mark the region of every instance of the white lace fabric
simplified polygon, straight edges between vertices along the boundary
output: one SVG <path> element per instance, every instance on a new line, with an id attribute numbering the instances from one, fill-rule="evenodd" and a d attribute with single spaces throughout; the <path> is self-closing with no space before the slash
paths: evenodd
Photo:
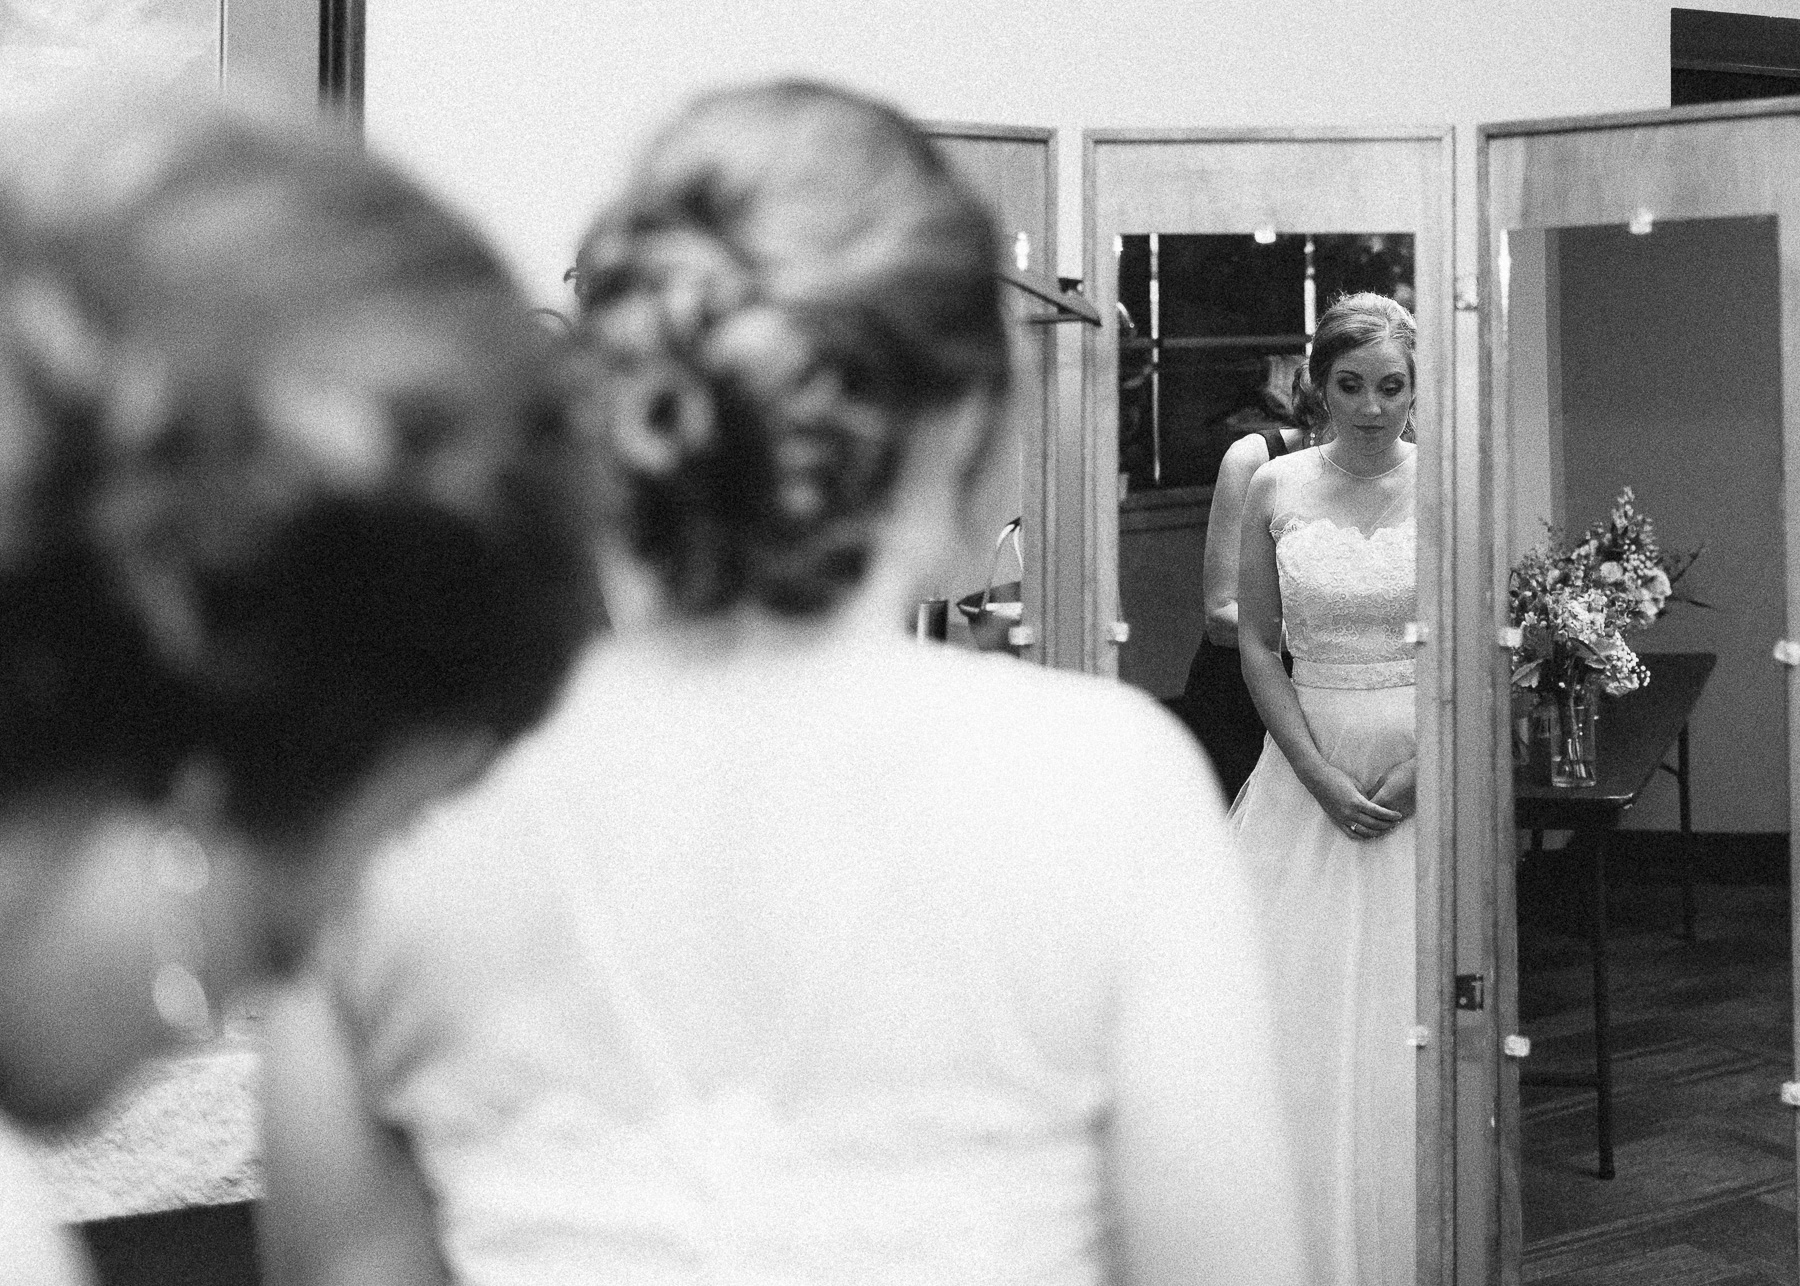
<path id="1" fill-rule="evenodd" d="M 1379 478 L 1358 479 L 1333 467 L 1317 447 L 1286 457 L 1277 476 L 1271 534 L 1275 540 L 1286 644 L 1295 661 L 1292 681 L 1298 686 L 1345 689 L 1370 689 L 1407 686 L 1414 682 L 1413 654 L 1403 631 L 1416 610 L 1416 531 L 1412 461 Z"/>

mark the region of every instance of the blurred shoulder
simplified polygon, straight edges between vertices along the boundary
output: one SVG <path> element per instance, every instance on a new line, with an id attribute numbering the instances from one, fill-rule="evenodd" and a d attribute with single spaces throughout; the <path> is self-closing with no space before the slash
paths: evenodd
<path id="1" fill-rule="evenodd" d="M 520 910 L 532 905 L 546 853 L 558 851 L 594 830 L 585 813 L 596 801 L 585 752 L 596 752 L 608 742 L 606 714 L 617 703 L 594 697 L 603 675 L 592 665 L 596 648 L 590 647 L 569 675 L 550 713 L 539 725 L 504 748 L 471 784 L 426 806 L 375 855 L 364 870 L 356 920 L 359 924 L 408 924 L 430 933 L 473 912 Z"/>
<path id="2" fill-rule="evenodd" d="M 1051 669 L 1005 658 L 949 653 L 939 648 L 918 663 L 943 675 L 943 691 L 955 697 L 960 733 L 949 736 L 938 753 L 945 768 L 934 796 L 959 801 L 957 832 L 964 839 L 958 877 L 991 892 L 1010 916 L 1041 925 L 1078 926 L 1094 938 L 1068 949 L 1089 960 L 1117 957 L 1134 933 L 1161 933 L 1149 927 L 1160 915 L 1202 902 L 1236 867 L 1224 799 L 1213 770 L 1188 729 L 1149 694 L 1115 680 Z"/>
<path id="3" fill-rule="evenodd" d="M 912 662 L 933 692 L 930 701 L 961 735 L 951 740 L 970 742 L 1011 763 L 1032 793 L 1072 789 L 1087 800 L 1103 792 L 1123 802 L 1147 794 L 1165 794 L 1173 785 L 1218 792 L 1211 772 L 1187 729 L 1148 693 L 1115 680 L 1037 665 L 1011 658 L 936 648 L 916 650 Z"/>

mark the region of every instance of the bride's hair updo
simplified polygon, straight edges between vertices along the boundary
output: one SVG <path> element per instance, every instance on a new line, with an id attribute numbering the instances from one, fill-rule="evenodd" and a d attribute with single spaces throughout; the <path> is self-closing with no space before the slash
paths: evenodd
<path id="1" fill-rule="evenodd" d="M 580 473 L 563 403 L 563 355 L 483 241 L 402 176 L 347 145 L 207 111 L 108 126 L 69 140 L 48 171 L 16 180 L 29 218 L 0 219 L 0 807 L 31 791 L 104 790 L 154 800 L 180 764 L 197 753 L 220 770 L 227 818 L 252 838 L 294 853 L 387 752 L 413 733 L 518 733 L 544 712 L 598 612 L 585 518 L 566 481 Z"/>
<path id="2" fill-rule="evenodd" d="M 1407 354 L 1409 381 L 1413 378 L 1417 327 L 1411 313 L 1392 298 L 1372 291 L 1339 296 L 1319 319 L 1314 332 L 1310 357 L 1294 377 L 1294 416 L 1310 437 L 1321 442 L 1330 436 L 1329 416 L 1324 395 L 1325 384 L 1334 363 L 1342 356 L 1370 344 L 1393 340 L 1399 342 Z"/>
<path id="3" fill-rule="evenodd" d="M 650 146 L 619 201 L 601 215 L 582 245 L 575 270 L 584 330 L 604 368 L 601 415 L 618 485 L 611 512 L 634 552 L 656 572 L 675 609 L 703 616 L 748 603 L 786 616 L 826 611 L 863 579 L 919 414 L 978 394 L 1003 395 L 1010 369 L 996 278 L 997 246 L 990 220 L 915 124 L 888 106 L 817 83 L 785 82 L 718 92 L 694 102 Z"/>

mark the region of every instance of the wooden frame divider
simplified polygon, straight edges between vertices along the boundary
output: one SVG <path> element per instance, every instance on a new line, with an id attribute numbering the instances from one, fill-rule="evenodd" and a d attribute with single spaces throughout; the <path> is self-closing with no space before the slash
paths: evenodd
<path id="1" fill-rule="evenodd" d="M 1116 672 L 1118 593 L 1117 403 L 1118 338 L 1116 261 L 1110 253 L 1113 236 L 1129 233 L 1247 233 L 1263 227 L 1310 232 L 1409 232 L 1415 237 L 1415 294 L 1418 320 L 1419 526 L 1419 819 L 1417 932 L 1419 1256 L 1419 1282 L 1445 1282 L 1454 1259 L 1458 1033 L 1452 961 L 1460 961 L 1456 911 L 1460 790 L 1455 697 L 1468 641 L 1457 607 L 1467 595 L 1467 560 L 1459 556 L 1475 516 L 1457 502 L 1459 477 L 1475 473 L 1475 426 L 1454 423 L 1454 133 L 1448 126 L 1411 130 L 1092 130 L 1084 133 L 1085 282 L 1105 328 L 1086 331 L 1082 486 L 1078 503 L 1065 504 L 1062 522 L 1080 527 L 1081 564 L 1060 569 L 1064 594 L 1082 597 L 1084 669 Z M 1480 665 L 1492 655 L 1492 634 L 1479 644 Z M 1133 227 L 1123 222 L 1129 200 Z"/>
<path id="2" fill-rule="evenodd" d="M 1512 531 L 1512 491 L 1499 474 L 1514 452 L 1508 392 L 1506 236 L 1509 230 L 1629 223 L 1642 210 L 1660 220 L 1776 216 L 1781 276 L 1784 536 L 1787 635 L 1800 623 L 1800 185 L 1800 99 L 1782 98 L 1701 105 L 1666 110 L 1488 124 L 1478 128 L 1478 231 L 1481 266 L 1481 399 L 1484 427 L 1469 553 L 1486 564 L 1485 592 L 1464 602 L 1460 626 L 1472 639 L 1504 627 L 1509 548 L 1494 533 Z M 1494 979 L 1482 1042 L 1470 1042 L 1472 1086 L 1486 1078 L 1486 1102 L 1470 1097 L 1466 1112 L 1486 1112 L 1497 1124 L 1487 1143 L 1468 1129 L 1459 1137 L 1459 1238 L 1471 1253 L 1484 1246 L 1487 1254 L 1456 1274 L 1457 1283 L 1518 1283 L 1522 1256 L 1518 1065 L 1504 1053 L 1504 1038 L 1517 1030 L 1516 899 L 1512 858 L 1516 848 L 1511 787 L 1510 731 L 1498 713 L 1508 708 L 1508 674 L 1496 649 L 1484 676 L 1471 666 L 1463 689 L 1481 699 L 1468 710 L 1458 781 L 1470 826 L 1460 831 L 1462 884 L 1459 913 Z M 1789 774 L 1800 764 L 1800 686 L 1790 668 L 1787 681 Z M 1794 917 L 1800 917 L 1800 854 L 1789 848 Z M 1790 790 L 1790 834 L 1800 832 L 1800 790 Z M 1800 960 L 1796 957 L 1794 1015 L 1800 1021 Z M 1800 1067 L 1800 1025 L 1796 1022 L 1795 1066 Z"/>

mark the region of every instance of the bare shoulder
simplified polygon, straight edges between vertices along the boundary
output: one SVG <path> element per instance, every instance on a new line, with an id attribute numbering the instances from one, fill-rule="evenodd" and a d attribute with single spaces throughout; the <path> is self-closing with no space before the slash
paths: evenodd
<path id="1" fill-rule="evenodd" d="M 1221 459 L 1214 486 L 1214 503 L 1219 504 L 1222 499 L 1227 503 L 1242 497 L 1252 478 L 1270 459 L 1266 443 L 1259 433 L 1251 433 L 1237 439 L 1230 444 Z"/>
<path id="2" fill-rule="evenodd" d="M 1247 511 L 1268 513 L 1271 509 L 1276 490 L 1282 479 L 1295 476 L 1299 457 L 1307 452 L 1289 454 L 1269 460 L 1258 468 L 1250 479 L 1247 487 L 1245 505 Z"/>
<path id="3" fill-rule="evenodd" d="M 1252 472 L 1270 459 L 1267 443 L 1259 431 L 1243 435 L 1231 442 L 1221 460 L 1221 473 L 1229 465 Z"/>
<path id="4" fill-rule="evenodd" d="M 1318 468 L 1319 447 L 1310 447 L 1291 451 L 1284 455 L 1270 460 L 1256 471 L 1259 478 L 1266 476 L 1270 480 L 1300 475 Z"/>

